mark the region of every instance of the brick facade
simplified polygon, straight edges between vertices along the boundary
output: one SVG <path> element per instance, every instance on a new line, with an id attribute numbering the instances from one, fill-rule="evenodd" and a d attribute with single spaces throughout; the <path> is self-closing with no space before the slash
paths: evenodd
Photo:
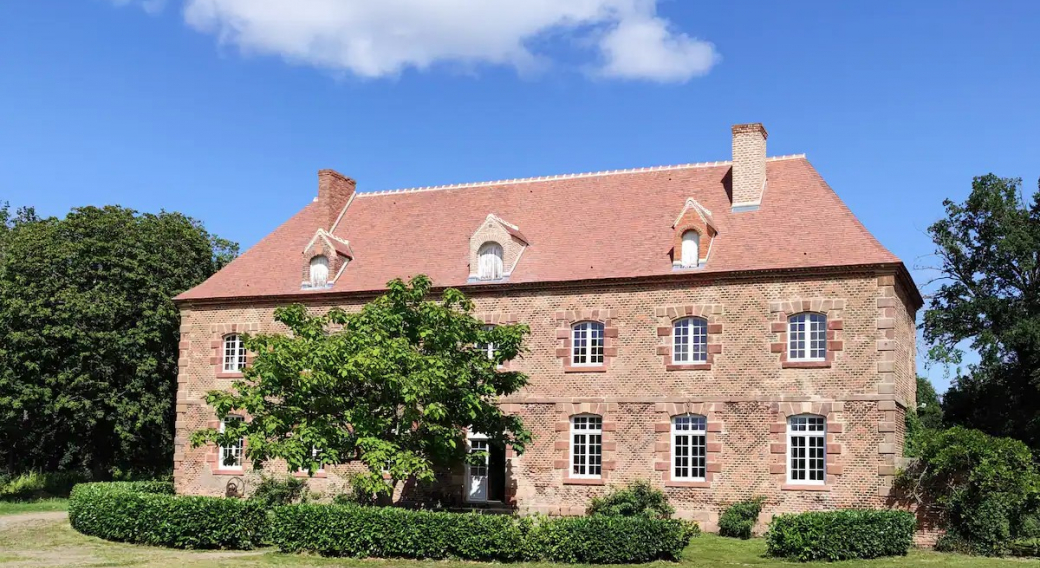
<path id="1" fill-rule="evenodd" d="M 494 284 L 468 289 L 480 318 L 490 324 L 516 321 L 530 325 L 529 352 L 508 366 L 527 373 L 532 381 L 523 391 L 501 401 L 507 411 L 521 415 L 535 437 L 522 457 L 506 452 L 506 500 L 521 512 L 581 514 L 591 498 L 612 486 L 644 478 L 663 488 L 681 517 L 696 519 L 711 531 L 726 504 L 757 495 L 767 496 L 762 520 L 777 512 L 884 506 L 903 444 L 903 420 L 907 408 L 914 405 L 915 304 L 905 282 L 893 272 L 860 271 L 732 276 L 690 274 L 682 279 L 527 287 Z M 233 475 L 219 471 L 212 448 L 190 448 L 190 433 L 211 424 L 215 415 L 204 403 L 205 391 L 230 387 L 231 381 L 222 377 L 214 348 L 231 330 L 281 332 L 272 321 L 273 303 L 183 302 L 174 482 L 179 493 L 222 494 L 229 480 L 242 478 L 248 487 L 258 475 L 248 470 Z M 809 487 L 787 483 L 786 418 L 797 414 L 816 414 L 826 419 L 826 484 Z M 682 483 L 670 479 L 672 417 L 686 413 L 706 418 L 706 480 Z M 820 365 L 794 365 L 784 361 L 785 317 L 800 311 L 826 313 L 828 323 L 827 360 Z M 602 418 L 602 477 L 597 480 L 570 478 L 570 417 L 592 413 Z M 669 328 L 673 320 L 691 315 L 707 319 L 709 359 L 705 365 L 671 365 Z M 605 365 L 594 369 L 568 366 L 570 324 L 587 319 L 605 324 Z M 399 496 L 456 505 L 462 503 L 462 471 L 447 471 L 436 487 L 404 488 Z M 331 493 L 344 490 L 353 464 L 326 466 L 324 476 L 310 481 L 313 490 Z M 315 297 L 308 307 L 319 312 L 335 305 L 351 311 L 371 297 L 348 295 Z"/>

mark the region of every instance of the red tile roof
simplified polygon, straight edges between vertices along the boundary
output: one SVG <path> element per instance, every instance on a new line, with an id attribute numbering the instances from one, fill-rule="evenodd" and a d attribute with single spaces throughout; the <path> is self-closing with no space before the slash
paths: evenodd
<path id="1" fill-rule="evenodd" d="M 767 184 L 759 210 L 732 213 L 725 185 L 731 166 L 726 162 L 496 182 L 416 190 L 356 194 L 333 233 L 350 243 L 354 258 L 331 289 L 301 291 L 302 251 L 324 220 L 318 203 L 312 203 L 205 282 L 177 297 L 181 300 L 323 294 L 382 289 L 392 278 L 427 274 L 437 286 L 465 286 L 468 280 L 469 239 L 489 213 L 516 225 L 529 242 L 508 283 L 549 282 L 641 277 L 672 274 L 673 222 L 691 196 L 710 212 L 718 233 L 704 267 L 689 272 L 702 273 L 893 264 L 905 272 L 899 259 L 886 249 L 863 226 L 803 156 L 772 158 L 767 162 Z"/>

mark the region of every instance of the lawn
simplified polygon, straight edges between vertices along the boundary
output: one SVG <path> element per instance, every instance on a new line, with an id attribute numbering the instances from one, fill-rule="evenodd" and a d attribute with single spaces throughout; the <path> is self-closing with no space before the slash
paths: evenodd
<path id="1" fill-rule="evenodd" d="M 66 511 L 68 507 L 68 500 L 55 498 L 33 501 L 0 501 L 0 515 L 6 515 L 38 512 L 61 511 Z"/>
<path id="2" fill-rule="evenodd" d="M 269 550 L 246 552 L 213 551 L 209 552 L 180 551 L 106 542 L 96 538 L 83 536 L 73 531 L 65 520 L 28 520 L 9 517 L 6 522 L 0 519 L 0 564 L 20 568 L 108 566 L 134 566 L 160 568 L 190 565 L 194 568 L 324 567 L 333 566 L 364 568 L 475 568 L 479 563 L 432 561 L 327 559 L 311 556 L 285 555 Z M 695 538 L 681 563 L 654 563 L 655 568 L 700 568 L 736 566 L 771 567 L 800 565 L 764 557 L 765 546 L 763 540 L 740 541 L 707 535 Z M 1036 560 L 986 559 L 913 550 L 909 557 L 815 565 L 830 567 L 892 568 L 899 567 L 973 567 L 983 568 L 1036 566 Z M 559 566 L 546 564 L 524 564 L 516 568 L 529 568 Z"/>

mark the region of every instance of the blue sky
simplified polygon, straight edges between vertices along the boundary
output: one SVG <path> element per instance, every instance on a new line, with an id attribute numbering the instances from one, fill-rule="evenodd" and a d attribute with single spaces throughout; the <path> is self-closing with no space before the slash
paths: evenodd
<path id="1" fill-rule="evenodd" d="M 1035 189 L 1040 151 L 1040 42 L 1034 41 L 1040 3 L 917 2 L 886 6 L 864 2 L 712 3 L 640 0 L 443 1 L 435 10 L 414 0 L 393 0 L 359 9 L 349 0 L 53 0 L 0 2 L 0 198 L 56 216 L 80 205 L 120 204 L 143 211 L 176 210 L 200 218 L 211 231 L 249 246 L 310 200 L 316 192 L 316 170 L 331 167 L 358 179 L 361 191 L 729 158 L 729 125 L 762 121 L 770 131 L 769 154 L 805 153 L 866 226 L 912 268 L 932 250 L 923 230 L 942 214 L 942 199 L 966 197 L 972 176 L 990 172 L 1023 179 L 1026 191 Z M 940 389 L 946 388 L 940 369 L 929 374 Z M 919 285 L 929 276 L 915 269 Z"/>

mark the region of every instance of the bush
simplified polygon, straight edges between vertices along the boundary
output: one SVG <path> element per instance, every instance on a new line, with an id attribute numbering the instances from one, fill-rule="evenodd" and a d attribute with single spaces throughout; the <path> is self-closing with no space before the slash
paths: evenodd
<path id="1" fill-rule="evenodd" d="M 250 549 L 259 543 L 267 525 L 267 512 L 259 503 L 241 500 L 221 498 L 173 495 L 173 484 L 162 482 L 81 483 L 74 488 L 70 497 L 69 510 L 70 524 L 79 532 L 109 540 L 181 548 L 207 548 Z"/>
<path id="2" fill-rule="evenodd" d="M 655 518 L 668 518 L 674 513 L 674 509 L 667 503 L 667 498 L 662 491 L 654 487 L 647 481 L 640 480 L 632 483 L 627 487 L 613 490 L 605 496 L 593 498 L 587 510 L 587 515 L 622 516 L 641 516 Z"/>
<path id="3" fill-rule="evenodd" d="M 765 497 L 757 497 L 735 503 L 723 512 L 719 520 L 719 532 L 721 536 L 745 539 L 751 538 L 753 529 L 761 512 Z"/>
<path id="4" fill-rule="evenodd" d="M 916 526 L 916 518 L 910 512 L 891 510 L 843 510 L 830 512 L 815 512 L 775 516 L 767 532 L 767 550 L 770 555 L 803 561 L 818 560 L 834 561 L 859 558 L 866 559 L 888 556 L 905 555 L 912 544 Z"/>
<path id="5" fill-rule="evenodd" d="M 1030 516 L 1036 513 L 1040 490 L 1040 478 L 1028 446 L 1017 440 L 993 437 L 979 431 L 957 427 L 946 430 L 928 431 L 921 438 L 917 459 L 899 476 L 896 487 L 901 492 L 922 503 L 940 505 L 946 534 L 937 542 L 937 549 L 988 555 L 1008 554 L 1012 541 L 1032 536 L 1036 524 Z"/>
<path id="6" fill-rule="evenodd" d="M 282 478 L 264 477 L 251 495 L 250 500 L 267 508 L 301 502 L 305 500 L 308 485 L 305 479 L 291 477 Z"/>
<path id="7" fill-rule="evenodd" d="M 0 501 L 24 501 L 51 498 L 61 498 L 68 497 L 74 485 L 88 479 L 88 474 L 76 471 L 43 473 L 32 471 L 13 476 L 8 475 L 0 476 Z"/>
<path id="8" fill-rule="evenodd" d="M 526 518 L 511 516 L 419 511 L 385 507 L 361 507 L 354 505 L 332 505 L 303 504 L 279 507 L 274 510 L 270 533 L 271 539 L 283 552 L 311 551 L 326 556 L 441 559 L 448 558 L 471 560 L 512 562 L 526 560 L 596 563 L 623 563 L 644 562 L 657 559 L 677 559 L 692 536 L 698 532 L 696 525 L 682 521 L 644 518 L 623 518 L 602 516 L 583 518 Z"/>

